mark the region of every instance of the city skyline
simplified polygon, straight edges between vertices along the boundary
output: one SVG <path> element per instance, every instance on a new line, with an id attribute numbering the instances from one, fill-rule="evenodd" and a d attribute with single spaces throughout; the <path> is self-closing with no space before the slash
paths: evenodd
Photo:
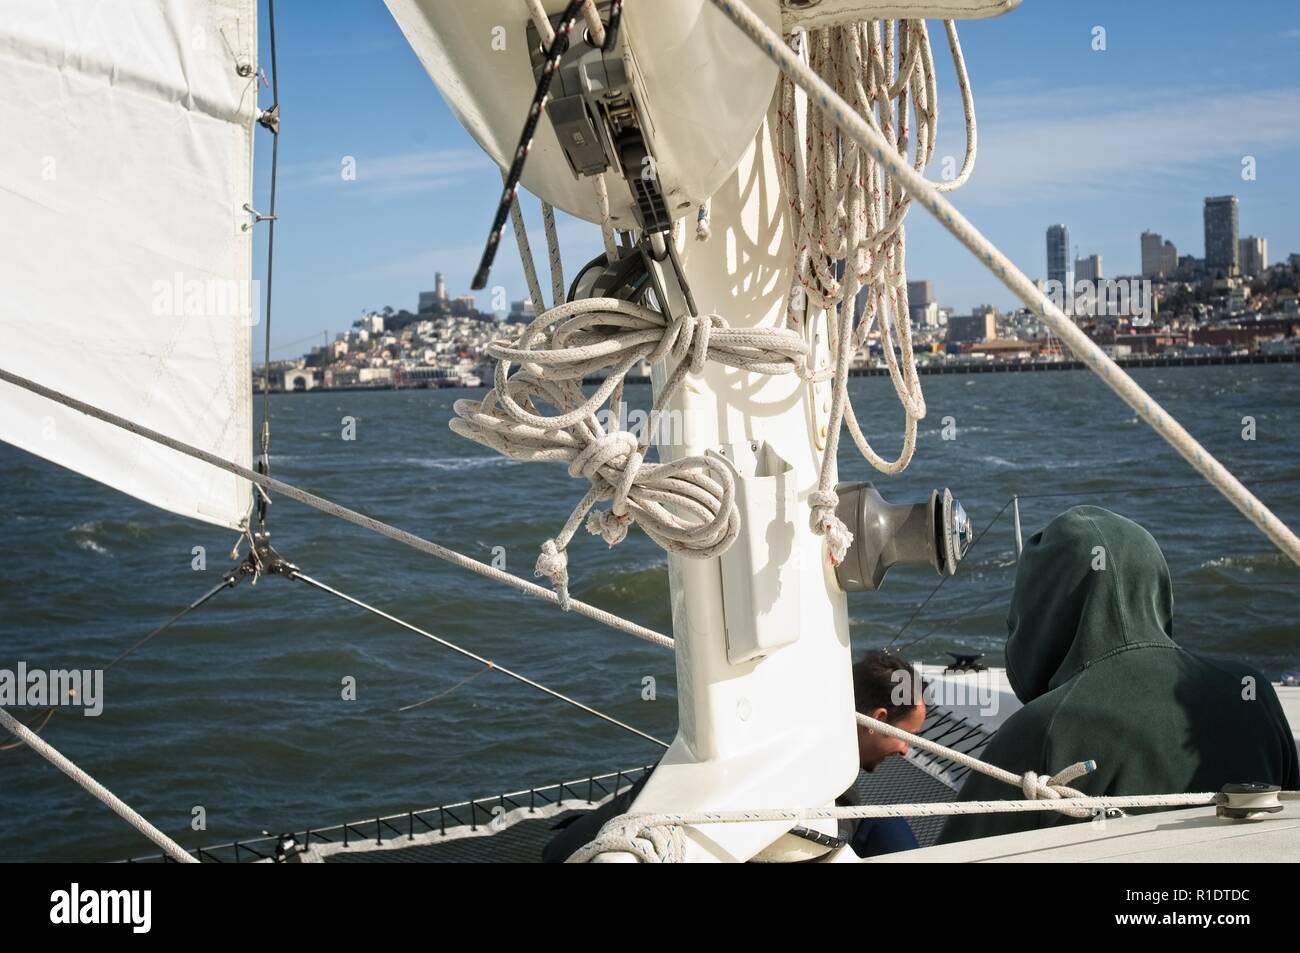
<path id="1" fill-rule="evenodd" d="M 1050 222 L 1067 222 L 1079 242 L 1079 256 L 1100 255 L 1110 275 L 1141 274 L 1139 233 L 1156 230 L 1182 250 L 1200 253 L 1203 197 L 1236 193 L 1242 232 L 1267 238 L 1274 260 L 1300 250 L 1300 218 L 1292 170 L 1300 161 L 1300 84 L 1292 64 L 1300 53 L 1300 15 L 1290 3 L 1266 3 L 1226 34 L 1215 10 L 1181 9 L 1177 15 L 1101 1 L 1082 10 L 1029 2 L 1006 16 L 960 24 L 979 120 L 979 155 L 971 181 L 952 196 L 957 206 L 1031 277 L 1043 275 L 1043 228 Z M 457 123 L 383 8 L 348 3 L 324 19 L 295 4 L 278 11 L 281 97 L 284 122 L 280 160 L 273 357 L 293 353 L 287 343 L 345 328 L 367 308 L 417 309 L 419 292 L 430 290 L 440 270 L 451 295 L 467 292 L 499 192 L 499 173 Z M 962 313 L 984 302 L 1009 310 L 1016 299 L 918 206 L 907 216 L 909 274 L 934 281 L 940 303 Z M 961 156 L 964 136 L 951 62 L 937 54 L 940 101 L 939 138 L 930 177 L 941 177 L 941 156 Z M 559 225 L 567 277 L 600 249 L 596 227 L 561 214 Z M 493 277 L 512 301 L 528 296 L 511 237 L 506 237 Z M 258 140 L 256 204 L 265 207 L 269 185 L 269 144 Z M 534 248 L 545 247 L 536 200 L 521 194 Z M 264 277 L 264 228 L 254 258 L 257 277 Z M 1105 26 L 1106 50 L 1092 50 L 1093 27 Z M 356 177 L 342 178 L 340 165 L 351 158 Z M 1254 160 L 1252 180 L 1242 179 L 1246 156 Z"/>

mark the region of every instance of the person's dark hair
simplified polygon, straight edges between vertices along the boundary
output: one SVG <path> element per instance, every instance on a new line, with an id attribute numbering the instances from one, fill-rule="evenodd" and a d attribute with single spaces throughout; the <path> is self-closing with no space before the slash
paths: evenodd
<path id="1" fill-rule="evenodd" d="M 887 712 L 886 720 L 892 723 L 904 717 L 917 706 L 920 684 L 913 667 L 901 658 L 881 650 L 868 650 L 852 669 L 856 712 L 865 713 L 884 707 Z"/>

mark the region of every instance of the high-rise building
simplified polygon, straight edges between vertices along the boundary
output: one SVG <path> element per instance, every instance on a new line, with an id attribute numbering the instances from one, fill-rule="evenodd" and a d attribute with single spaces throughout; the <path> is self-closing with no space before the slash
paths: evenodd
<path id="1" fill-rule="evenodd" d="M 1102 259 L 1098 254 L 1075 259 L 1075 281 L 1088 281 L 1095 282 L 1102 279 Z"/>
<path id="2" fill-rule="evenodd" d="M 910 307 L 925 306 L 936 302 L 933 282 L 928 280 L 919 280 L 907 282 L 908 299 Z"/>
<path id="3" fill-rule="evenodd" d="M 1047 229 L 1047 280 L 1059 282 L 1062 288 L 1068 291 L 1073 290 L 1073 276 L 1071 270 L 1071 260 L 1069 248 L 1069 229 L 1063 224 L 1054 224 Z"/>
<path id="4" fill-rule="evenodd" d="M 1239 272 L 1238 223 L 1238 205 L 1236 196 L 1206 197 L 1204 204 L 1205 261 L 1207 270 L 1212 277 L 1231 275 Z"/>
<path id="5" fill-rule="evenodd" d="M 1251 277 L 1256 277 L 1262 274 L 1268 267 L 1267 239 L 1252 236 L 1248 236 L 1239 240 L 1239 263 L 1242 274 Z"/>
<path id="6" fill-rule="evenodd" d="M 913 326 L 920 328 L 933 328 L 938 326 L 938 305 L 935 298 L 933 282 L 928 280 L 908 281 L 907 286 L 909 313 Z"/>
<path id="7" fill-rule="evenodd" d="M 1141 236 L 1141 263 L 1142 277 L 1150 279 L 1171 278 L 1177 273 L 1179 257 L 1176 248 L 1172 242 L 1163 239 L 1160 234 L 1145 230 Z"/>

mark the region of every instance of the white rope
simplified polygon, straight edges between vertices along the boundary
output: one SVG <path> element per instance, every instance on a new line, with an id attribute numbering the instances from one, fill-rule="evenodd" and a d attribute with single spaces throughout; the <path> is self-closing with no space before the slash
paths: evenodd
<path id="1" fill-rule="evenodd" d="M 617 260 L 619 256 L 617 246 L 615 242 L 615 233 L 612 219 L 608 189 L 603 173 L 593 176 L 593 183 L 599 210 L 602 239 L 608 263 L 612 263 Z"/>
<path id="2" fill-rule="evenodd" d="M 585 0 L 582 11 L 592 43 L 596 47 L 603 47 L 606 37 L 606 31 L 596 6 L 594 0 Z"/>
<path id="3" fill-rule="evenodd" d="M 1076 763 L 1045 779 L 1032 771 L 1018 775 L 975 757 L 863 714 L 856 713 L 858 723 L 888 736 L 903 740 L 910 745 L 948 759 L 959 765 L 1021 789 L 1026 798 L 1050 800 L 1065 798 L 1076 799 L 1085 797 L 1084 793 L 1067 786 L 1073 780 L 1096 770 L 1096 762 L 1091 760 Z M 1085 807 L 1066 806 L 1061 808 L 1063 812 L 1076 817 L 1086 817 L 1089 813 Z"/>
<path id="4" fill-rule="evenodd" d="M 835 365 L 829 437 L 816 488 L 809 496 L 813 528 L 826 537 L 832 561 L 840 563 L 853 537 L 835 514 L 834 470 L 842 421 L 868 461 L 883 472 L 896 473 L 907 467 L 915 448 L 917 422 L 926 412 L 913 354 L 903 259 L 903 221 L 910 199 L 884 168 L 817 114 L 809 119 L 806 164 L 794 124 L 794 85 L 783 79 L 783 121 L 778 147 L 797 234 L 795 287 L 807 291 L 815 305 L 828 311 Z M 933 156 L 938 96 L 925 21 L 899 21 L 897 44 L 892 23 L 870 23 L 836 27 L 811 33 L 812 67 L 832 77 L 841 91 L 853 97 L 861 114 L 876 123 L 901 153 L 909 152 L 909 102 L 919 120 L 914 164 L 922 170 Z M 626 369 L 601 361 L 594 323 L 582 326 L 591 347 L 583 358 L 565 357 L 578 379 L 602 368 L 611 372 L 593 399 L 584 398 L 578 386 L 557 391 L 546 383 L 559 379 L 555 365 L 538 360 L 526 365 L 519 385 L 532 387 L 528 395 L 558 403 L 566 413 L 546 419 L 521 410 L 498 367 L 496 395 L 485 402 L 497 423 L 457 431 L 519 459 L 564 459 L 574 467 L 574 455 L 584 449 L 601 458 L 633 459 L 617 450 L 627 442 L 607 432 L 571 434 L 561 456 L 538 457 L 536 435 L 526 434 L 521 457 L 508 422 L 565 429 L 592 415 L 608 399 L 616 406 Z M 903 450 L 895 461 L 880 458 L 863 435 L 847 395 L 849 367 L 877 320 L 890 373 L 906 415 Z M 537 572 L 551 578 L 560 593 L 568 591 L 566 544 L 595 500 L 610 498 L 608 487 L 596 483 L 559 535 L 544 545 Z M 954 26 L 947 27 L 967 119 L 967 153 L 961 174 L 947 188 L 958 186 L 969 174 L 975 155 L 974 109 L 966 70 Z M 607 257 L 616 260 L 606 183 L 600 176 L 594 181 Z M 621 494 L 613 516 L 601 515 L 591 527 L 613 545 L 626 532 Z M 552 211 L 544 205 L 554 284 L 560 265 Z M 697 207 L 696 239 L 705 242 L 711 234 L 711 201 Z M 864 282 L 871 282 L 864 320 L 854 327 L 855 299 Z M 824 379 L 825 373 L 811 371 L 801 353 L 793 369 L 806 379 Z M 791 293 L 791 331 L 802 341 L 795 301 L 803 296 Z M 850 264 L 842 280 L 826 262 L 830 259 Z M 683 222 L 673 221 L 673 241 L 679 240 Z M 653 361 L 664 355 L 646 350 L 639 356 Z M 560 315 L 546 312 L 538 320 L 548 324 Z M 561 305 L 564 290 L 556 284 L 555 303 Z M 483 407 L 467 405 L 467 413 L 480 413 Z M 594 11 L 589 3 L 583 7 L 589 21 Z M 690 369 L 702 371 L 702 357 Z M 493 356 L 503 359 L 503 346 Z"/>
<path id="5" fill-rule="evenodd" d="M 1142 808 L 1183 808 L 1217 804 L 1220 796 L 1211 792 L 1124 796 L 1084 797 L 1072 802 L 1035 800 L 980 801 L 876 805 L 822 808 L 742 810 L 672 814 L 625 814 L 613 819 L 605 825 L 595 839 L 574 853 L 567 862 L 576 863 L 590 862 L 604 852 L 628 852 L 642 862 L 680 862 L 684 857 L 684 827 L 715 823 L 798 822 L 822 820 L 854 820 L 895 817 L 918 817 L 1043 812 L 1067 813 L 1067 807 L 1084 806 L 1088 817 L 1103 811 Z"/>
<path id="6" fill-rule="evenodd" d="M 104 804 L 178 863 L 199 863 L 195 858 L 96 780 L 2 708 L 0 708 L 0 724 Z"/>
<path id="7" fill-rule="evenodd" d="M 731 0 L 711 1 L 763 50 L 853 142 L 862 147 L 914 199 L 923 205 L 1030 309 L 1127 404 L 1293 561 L 1300 565 L 1300 539 L 1143 390 L 942 195 L 934 184 L 925 179 L 878 129 L 796 56 L 777 34 L 765 25 L 745 4 Z M 834 457 L 828 446 L 827 457 Z"/>
<path id="8" fill-rule="evenodd" d="M 536 270 L 535 264 L 516 190 L 511 205 L 510 212 L 521 262 L 534 307 L 539 313 L 545 309 L 545 302 Z M 508 173 L 503 169 L 501 173 L 504 182 Z"/>
<path id="9" fill-rule="evenodd" d="M 795 83 L 782 77 L 778 154 L 796 237 L 796 272 L 789 300 L 788 322 L 798 329 L 808 306 L 825 311 L 834 363 L 828 439 L 816 492 L 810 497 L 813 530 L 825 536 L 832 561 L 840 563 L 853 537 L 836 515 L 835 468 L 841 423 L 845 424 L 863 457 L 876 469 L 893 475 L 907 468 L 915 449 L 917 424 L 927 412 L 913 354 L 904 258 L 905 240 L 903 224 L 911 199 L 891 172 L 820 112 L 809 112 L 804 142 L 797 135 Z M 907 157 L 919 175 L 933 158 L 938 116 L 937 86 L 928 34 L 924 20 L 901 20 L 896 29 L 891 21 L 847 24 L 798 35 L 807 69 L 825 79 L 861 120 L 869 124 L 897 155 Z M 879 456 L 863 433 L 847 393 L 850 364 L 874 329 L 878 330 L 891 381 L 905 413 L 903 447 L 893 461 Z M 962 96 L 967 132 L 967 149 L 962 171 L 944 188 L 955 188 L 967 180 L 975 160 L 976 138 L 973 98 L 954 24 L 945 23 Z M 915 147 L 912 151 L 909 103 L 916 115 Z M 862 314 L 855 319 L 860 289 L 867 288 Z"/>
<path id="10" fill-rule="evenodd" d="M 555 33 L 543 6 L 541 0 L 523 0 L 539 35 L 542 47 L 549 48 L 554 41 Z"/>
<path id="11" fill-rule="evenodd" d="M 554 305 L 558 306 L 564 302 L 566 298 L 561 252 L 556 227 L 554 208 L 549 203 L 543 202 L 542 206 L 544 229 L 546 237 L 548 250 L 550 271 L 552 280 L 553 300 Z"/>
<path id="12" fill-rule="evenodd" d="M 535 572 L 551 579 L 563 608 L 569 605 L 566 548 L 585 518 L 588 530 L 613 546 L 624 540 L 629 524 L 635 523 L 666 551 L 693 558 L 709 558 L 727 550 L 740 530 L 733 477 L 724 462 L 701 454 L 655 464 L 645 462 L 655 423 L 690 373 L 701 373 L 708 359 L 746 371 L 775 375 L 798 372 L 808 351 L 804 340 L 791 329 L 731 329 L 718 315 L 666 317 L 658 311 L 620 299 L 596 298 L 566 303 L 536 318 L 515 341 L 494 341 L 487 352 L 498 361 L 493 390 L 482 400 L 456 400 L 451 426 L 454 432 L 517 460 L 565 462 L 572 476 L 588 480 L 591 486 L 559 533 L 543 544 Z M 619 429 L 623 382 L 628 372 L 642 361 L 654 363 L 667 357 L 677 362 L 639 435 Z M 589 398 L 582 390 L 583 378 L 602 372 L 606 377 Z M 559 414 L 541 414 L 539 403 L 558 408 Z M 608 510 L 592 510 L 601 501 L 612 502 Z"/>

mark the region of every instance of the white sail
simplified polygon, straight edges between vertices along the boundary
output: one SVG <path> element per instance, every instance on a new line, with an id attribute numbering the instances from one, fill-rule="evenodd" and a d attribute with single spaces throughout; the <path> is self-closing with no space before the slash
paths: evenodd
<path id="1" fill-rule="evenodd" d="M 251 278 L 251 182 L 253 127 L 257 106 L 257 0 L 6 0 L 0 28 L 0 295 L 0 363 L 5 369 L 245 466 L 251 461 L 251 325 L 257 321 L 260 300 Z M 233 528 L 241 525 L 249 512 L 251 488 L 246 481 L 0 382 L 0 439 L 174 513 Z"/>

